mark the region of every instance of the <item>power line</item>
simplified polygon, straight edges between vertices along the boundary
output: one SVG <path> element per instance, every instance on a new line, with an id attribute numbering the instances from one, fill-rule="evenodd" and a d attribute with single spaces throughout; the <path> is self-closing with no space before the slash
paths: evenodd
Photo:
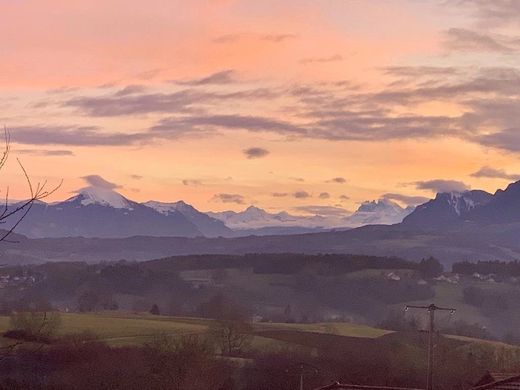
<path id="1" fill-rule="evenodd" d="M 426 390 L 433 390 L 433 381 L 434 359 L 434 343 L 435 321 L 435 311 L 449 311 L 451 315 L 455 313 L 456 309 L 452 308 L 447 308 L 439 307 L 432 303 L 428 306 L 421 306 L 409 305 L 405 306 L 405 311 L 408 311 L 410 309 L 420 309 L 427 310 L 429 314 L 429 332 L 428 355 L 428 362 L 427 383 Z"/>
<path id="2" fill-rule="evenodd" d="M 319 371 L 319 369 L 311 364 L 303 362 L 301 362 L 291 368 L 285 369 L 287 370 L 284 371 L 289 372 L 295 369 L 297 371 L 299 378 L 299 390 L 303 390 L 304 388 L 304 376 L 306 373 L 312 373 L 317 374 Z"/>

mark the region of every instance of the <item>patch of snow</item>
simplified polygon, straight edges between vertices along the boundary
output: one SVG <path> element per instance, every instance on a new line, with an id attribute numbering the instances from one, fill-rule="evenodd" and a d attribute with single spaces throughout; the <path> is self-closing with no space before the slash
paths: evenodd
<path id="1" fill-rule="evenodd" d="M 240 212 L 229 211 L 219 212 L 208 212 L 207 214 L 212 217 L 220 220 L 226 224 L 229 228 L 236 229 L 251 229 L 269 227 L 307 227 L 309 228 L 322 227 L 330 225 L 324 217 L 318 215 L 306 216 L 298 216 L 292 215 L 284 211 L 277 213 L 270 213 L 262 209 L 255 206 L 251 206 Z"/>
<path id="2" fill-rule="evenodd" d="M 185 215 L 195 215 L 199 213 L 194 207 L 188 204 L 181 200 L 182 201 L 172 202 L 149 201 L 141 204 L 145 206 L 149 207 L 162 214 L 168 215 L 169 214 L 178 211 Z"/>
<path id="3" fill-rule="evenodd" d="M 162 214 L 168 215 L 171 212 L 176 210 L 176 203 L 170 203 L 155 201 L 149 201 L 142 204 L 153 209 Z"/>
<path id="4" fill-rule="evenodd" d="M 411 208 L 403 208 L 396 203 L 386 199 L 381 199 L 377 201 L 367 201 L 362 203 L 356 211 L 352 215 L 347 217 L 344 219 L 346 224 L 351 227 L 356 227 L 371 224 L 393 224 L 400 223 L 409 214 L 414 210 Z"/>
<path id="5" fill-rule="evenodd" d="M 447 194 L 448 196 L 447 201 L 451 208 L 452 207 L 456 214 L 460 216 L 460 215 L 469 211 L 475 208 L 478 204 L 472 199 L 468 196 L 468 192 L 461 193 L 459 192 L 452 192 Z"/>
<path id="6" fill-rule="evenodd" d="M 103 188 L 95 187 L 87 187 L 78 191 L 78 196 L 81 200 L 81 204 L 84 206 L 95 204 L 112 207 L 118 209 L 128 209 L 132 210 L 131 206 L 127 199 L 118 193 L 112 190 Z"/>

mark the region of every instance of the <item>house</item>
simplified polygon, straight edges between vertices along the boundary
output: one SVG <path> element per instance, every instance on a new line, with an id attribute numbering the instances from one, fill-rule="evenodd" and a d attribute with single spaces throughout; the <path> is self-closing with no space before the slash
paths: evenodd
<path id="1" fill-rule="evenodd" d="M 337 389 L 358 390 L 420 390 L 418 389 L 406 388 L 398 387 L 376 386 L 357 385 L 351 384 L 342 384 L 338 382 L 335 382 L 331 384 L 314 390 L 333 390 Z"/>
<path id="2" fill-rule="evenodd" d="M 516 373 L 495 373 L 487 372 L 472 388 L 471 390 L 520 390 L 520 374 Z"/>

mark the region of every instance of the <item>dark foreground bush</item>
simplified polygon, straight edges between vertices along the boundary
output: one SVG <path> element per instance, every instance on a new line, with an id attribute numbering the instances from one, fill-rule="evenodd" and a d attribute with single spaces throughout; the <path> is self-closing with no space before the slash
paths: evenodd
<path id="1" fill-rule="evenodd" d="M 34 334 L 25 330 L 19 329 L 10 330 L 6 331 L 3 335 L 4 337 L 16 340 L 36 343 L 49 344 L 53 341 L 50 337 L 46 335 Z"/>

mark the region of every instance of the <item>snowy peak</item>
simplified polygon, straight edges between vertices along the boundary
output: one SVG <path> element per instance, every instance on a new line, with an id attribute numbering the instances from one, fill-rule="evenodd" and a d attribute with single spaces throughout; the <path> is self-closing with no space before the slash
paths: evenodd
<path id="1" fill-rule="evenodd" d="M 78 194 L 65 202 L 79 202 L 82 206 L 97 205 L 106 206 L 118 209 L 132 209 L 132 202 L 127 199 L 120 194 L 112 190 L 98 187 L 86 187 L 78 191 Z"/>
<path id="2" fill-rule="evenodd" d="M 342 214 L 326 214 L 322 215 L 313 213 L 305 216 L 299 215 L 293 215 L 285 211 L 277 213 L 270 213 L 262 209 L 255 206 L 250 206 L 241 212 L 227 211 L 208 214 L 222 221 L 230 228 L 239 230 L 281 227 L 296 227 L 313 229 L 320 228 L 329 228 L 356 227 L 368 224 L 393 224 L 401 222 L 406 215 L 414 210 L 409 208 L 405 209 L 398 204 L 389 200 L 383 199 L 375 201 L 369 201 L 363 202 L 355 213 L 347 217 Z"/>
<path id="3" fill-rule="evenodd" d="M 474 190 L 472 191 L 444 193 L 437 194 L 435 200 L 447 203 L 449 209 L 457 215 L 462 216 L 479 206 L 486 204 L 492 199 L 492 195 L 484 191 Z"/>
<path id="4" fill-rule="evenodd" d="M 173 212 L 179 211 L 179 209 L 187 209 L 189 208 L 193 209 L 193 207 L 189 205 L 182 201 L 174 202 L 149 201 L 142 204 L 151 208 L 160 213 L 165 215 L 169 214 Z"/>
<path id="5" fill-rule="evenodd" d="M 413 213 L 412 213 L 403 220 L 404 225 L 417 226 L 426 229 L 436 228 L 444 226 L 450 226 L 461 222 L 470 218 L 474 211 L 488 204 L 494 196 L 484 191 L 476 190 L 462 192 L 438 193 L 435 198 L 417 207 Z"/>
<path id="6" fill-rule="evenodd" d="M 285 227 L 296 226 L 315 227 L 317 223 L 310 218 L 298 216 L 293 216 L 286 212 L 274 213 L 270 213 L 262 209 L 255 206 L 250 206 L 241 212 L 228 211 L 218 212 L 208 212 L 207 214 L 222 221 L 231 229 L 256 229 L 268 227 Z"/>
<path id="7" fill-rule="evenodd" d="M 244 214 L 251 215 L 266 215 L 267 213 L 266 211 L 253 205 L 252 205 L 243 211 Z"/>
<path id="8" fill-rule="evenodd" d="M 169 202 L 149 201 L 142 204 L 142 205 L 150 208 L 161 214 L 168 216 L 179 214 L 183 215 L 188 220 L 192 223 L 207 237 L 232 236 L 233 232 L 221 221 L 199 211 L 194 207 L 182 201 L 167 203 Z"/>
<path id="9" fill-rule="evenodd" d="M 375 200 L 371 201 L 366 201 L 361 204 L 356 212 L 390 212 L 401 213 L 404 209 L 398 204 L 392 201 L 385 199 L 380 199 L 376 201 Z"/>
<path id="10" fill-rule="evenodd" d="M 351 227 L 356 227 L 371 224 L 393 224 L 400 223 L 409 214 L 414 210 L 411 208 L 404 208 L 392 201 L 385 199 L 378 199 L 380 200 L 366 201 L 361 204 L 355 213 L 348 217 L 344 218 L 345 224 Z"/>
<path id="11" fill-rule="evenodd" d="M 173 236 L 194 237 L 204 235 L 195 225 L 180 213 L 165 215 L 141 204 L 130 200 L 110 189 L 95 187 L 87 187 L 78 191 L 77 195 L 63 202 L 44 205 L 35 205 L 27 217 L 27 221 L 20 226 L 20 231 L 30 237 L 98 237 L 103 238 L 145 236 Z"/>

